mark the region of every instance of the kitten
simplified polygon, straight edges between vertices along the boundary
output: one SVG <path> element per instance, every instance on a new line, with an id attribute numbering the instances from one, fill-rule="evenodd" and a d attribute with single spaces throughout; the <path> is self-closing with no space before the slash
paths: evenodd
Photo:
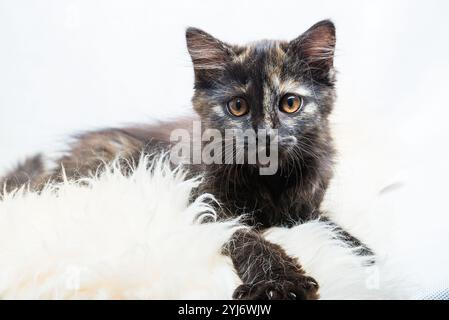
<path id="1" fill-rule="evenodd" d="M 247 46 L 230 46 L 197 29 L 187 29 L 187 42 L 195 70 L 195 92 L 192 102 L 206 128 L 231 129 L 277 129 L 279 141 L 279 168 L 277 173 L 271 176 L 259 175 L 255 166 L 230 166 L 216 165 L 206 171 L 206 178 L 211 177 L 204 191 L 211 191 L 222 203 L 231 198 L 225 205 L 229 216 L 251 213 L 250 224 L 266 227 L 277 225 L 293 225 L 318 216 L 320 204 L 331 177 L 334 151 L 330 134 L 328 116 L 331 112 L 335 97 L 335 73 L 333 67 L 333 54 L 335 46 L 335 28 L 331 22 L 323 21 L 314 26 L 298 38 L 290 42 L 264 40 Z M 226 107 L 236 96 L 247 110 L 242 116 L 233 116 Z M 223 189 L 222 181 L 213 177 L 227 175 L 239 178 L 235 181 L 226 181 L 231 185 Z M 289 109 L 288 98 L 296 109 Z"/>
<path id="2" fill-rule="evenodd" d="M 316 24 L 297 38 L 289 42 L 265 40 L 242 46 L 227 44 L 198 29 L 188 28 L 186 34 L 187 46 L 193 62 L 195 78 L 193 106 L 198 115 L 204 130 L 215 129 L 222 133 L 227 129 L 267 129 L 269 137 L 275 129 L 279 143 L 278 170 L 272 175 L 260 175 L 258 164 L 195 164 L 187 165 L 191 175 L 201 174 L 204 178 L 196 194 L 212 193 L 221 205 L 216 207 L 220 219 L 244 216 L 244 222 L 255 228 L 236 232 L 230 241 L 223 247 L 223 253 L 229 255 L 243 284 L 235 290 L 234 299 L 318 299 L 318 283 L 312 278 L 307 276 L 298 261 L 290 257 L 278 246 L 263 239 L 259 231 L 272 226 L 291 226 L 320 216 L 320 205 L 332 175 L 334 150 L 330 133 L 328 117 L 332 110 L 335 98 L 335 75 L 333 60 L 336 39 L 334 24 L 326 19 Z M 146 154 L 156 154 L 170 149 L 173 143 L 169 136 L 175 128 L 189 128 L 192 124 L 193 118 L 170 122 L 164 122 L 151 126 L 140 126 L 91 132 L 78 136 L 67 154 L 58 161 L 70 178 L 79 178 L 91 174 L 118 156 L 137 162 L 143 149 Z M 24 183 L 24 174 L 29 175 L 31 187 L 37 190 L 49 180 L 61 180 L 61 169 L 46 172 L 35 163 L 38 173 L 25 171 L 30 166 L 19 167 L 15 174 L 11 173 L 6 181 L 6 190 L 10 190 Z M 362 247 L 361 254 L 372 255 L 371 251 L 349 234 L 339 229 L 345 240 L 353 245 Z M 14 176 L 21 176 L 15 184 Z"/>

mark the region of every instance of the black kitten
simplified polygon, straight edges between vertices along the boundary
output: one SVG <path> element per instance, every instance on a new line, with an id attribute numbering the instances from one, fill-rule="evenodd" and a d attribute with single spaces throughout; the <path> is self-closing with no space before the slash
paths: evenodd
<path id="1" fill-rule="evenodd" d="M 250 230 L 237 232 L 224 247 L 223 253 L 230 256 L 243 283 L 234 293 L 234 299 L 317 299 L 318 283 L 308 276 L 297 261 L 289 256 L 278 246 L 265 241 L 258 231 L 274 226 L 291 226 L 320 216 L 320 205 L 332 174 L 333 149 L 328 120 L 335 98 L 335 74 L 333 66 L 333 57 L 335 46 L 335 28 L 331 21 L 322 21 L 312 27 L 302 35 L 290 42 L 265 40 L 244 46 L 229 45 L 198 29 L 189 28 L 186 34 L 188 50 L 192 58 L 195 72 L 195 91 L 192 102 L 204 130 L 215 129 L 224 134 L 225 129 L 254 130 L 265 129 L 269 137 L 275 132 L 279 147 L 277 171 L 270 175 L 261 175 L 258 164 L 193 164 L 188 166 L 192 175 L 200 173 L 205 177 L 196 194 L 212 193 L 220 203 L 217 209 L 220 219 L 244 215 L 246 224 L 255 227 Z M 120 156 L 137 162 L 142 151 L 152 155 L 156 151 L 169 150 L 173 145 L 170 136 L 173 129 L 191 127 L 193 119 L 186 119 L 164 124 L 91 132 L 78 137 L 67 154 L 59 160 L 69 177 L 78 178 L 95 173 L 103 164 Z M 61 169 L 46 172 L 40 168 L 39 174 L 26 172 L 30 177 L 31 188 L 38 189 L 49 179 L 61 180 Z M 7 191 L 24 183 L 20 169 L 9 175 L 6 184 Z M 356 246 L 363 245 L 347 233 L 343 232 L 344 240 Z M 362 254 L 372 254 L 368 248 Z M 14 180 L 14 175 L 22 178 Z"/>
<path id="2" fill-rule="evenodd" d="M 332 174 L 333 147 L 329 129 L 328 116 L 332 109 L 335 96 L 335 73 L 333 67 L 333 56 L 335 45 L 335 27 L 330 21 L 324 21 L 315 25 L 301 36 L 291 42 L 263 40 L 246 46 L 232 46 L 218 40 L 199 29 L 187 29 L 187 42 L 195 70 L 195 93 L 192 100 L 195 110 L 199 113 L 204 127 L 218 129 L 222 131 L 230 129 L 253 130 L 265 129 L 269 132 L 276 130 L 279 144 L 278 171 L 272 176 L 260 175 L 257 167 L 248 165 L 212 165 L 205 170 L 208 182 L 200 192 L 211 192 L 225 205 L 227 216 L 249 214 L 250 224 L 265 227 L 276 225 L 290 226 L 319 215 L 318 210 Z M 216 176 L 229 176 L 234 178 L 224 182 Z"/>

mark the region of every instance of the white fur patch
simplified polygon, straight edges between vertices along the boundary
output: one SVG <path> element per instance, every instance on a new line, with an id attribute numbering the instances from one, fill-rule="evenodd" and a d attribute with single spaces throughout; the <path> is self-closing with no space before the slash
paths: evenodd
<path id="1" fill-rule="evenodd" d="M 223 107 L 220 105 L 214 105 L 212 108 L 213 112 L 218 116 L 220 117 L 224 117 L 225 115 L 224 110 L 223 112 Z"/>
<path id="2" fill-rule="evenodd" d="M 149 170 L 144 160 L 128 178 L 114 166 L 98 177 L 83 180 L 88 186 L 72 182 L 48 186 L 40 195 L 20 190 L 0 200 L 0 298 L 13 299 L 77 299 L 81 298 L 118 299 L 136 298 L 140 299 L 229 299 L 240 281 L 235 274 L 230 259 L 220 254 L 222 246 L 239 226 L 235 221 L 204 224 L 195 223 L 195 218 L 200 214 L 213 214 L 211 208 L 205 204 L 206 195 L 189 205 L 189 194 L 199 184 L 199 179 L 187 180 L 181 170 L 172 171 L 162 160 L 158 160 Z M 388 277 L 376 290 L 369 287 L 369 269 L 362 264 L 363 259 L 356 256 L 338 240 L 332 239 L 335 235 L 326 223 L 313 221 L 289 230 L 277 228 L 268 231 L 267 239 L 282 245 L 291 254 L 297 256 L 308 273 L 321 284 L 321 298 L 381 298 L 397 296 L 398 285 Z"/>

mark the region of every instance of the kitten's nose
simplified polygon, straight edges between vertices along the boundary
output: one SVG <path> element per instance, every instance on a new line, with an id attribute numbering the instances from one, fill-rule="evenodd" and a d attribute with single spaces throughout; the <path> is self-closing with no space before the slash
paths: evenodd
<path id="1" fill-rule="evenodd" d="M 264 125 L 257 127 L 257 133 L 261 135 L 266 135 L 267 137 L 275 135 L 277 130 L 272 128 L 273 127 L 268 127 Z"/>

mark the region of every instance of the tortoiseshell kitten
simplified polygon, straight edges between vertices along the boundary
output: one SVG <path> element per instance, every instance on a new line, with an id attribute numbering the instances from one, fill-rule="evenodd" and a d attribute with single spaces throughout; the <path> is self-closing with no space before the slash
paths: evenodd
<path id="1" fill-rule="evenodd" d="M 230 216 L 251 213 L 250 223 L 264 228 L 276 225 L 291 226 L 301 221 L 317 217 L 322 200 L 332 174 L 334 149 L 329 131 L 328 116 L 332 109 L 335 97 L 335 73 L 333 67 L 333 56 L 335 45 L 335 27 L 330 21 L 324 21 L 315 25 L 301 36 L 290 42 L 264 40 L 245 46 L 230 46 L 197 29 L 187 29 L 187 42 L 195 70 L 195 93 L 192 100 L 194 108 L 200 115 L 203 126 L 207 128 L 228 129 L 277 129 L 279 141 L 279 170 L 274 176 L 259 175 L 256 166 L 234 166 L 212 165 L 206 171 L 209 182 L 204 186 L 222 201 L 231 198 L 226 208 Z M 231 185 L 223 189 L 223 181 L 214 177 L 227 175 L 240 177 L 235 181 L 225 181 Z M 240 107 L 238 111 L 233 110 L 237 102 Z M 237 172 L 229 174 L 229 170 Z"/>
<path id="2" fill-rule="evenodd" d="M 234 293 L 235 299 L 318 299 L 318 283 L 312 278 L 307 276 L 297 260 L 290 257 L 278 246 L 264 240 L 260 233 L 263 229 L 274 226 L 291 226 L 320 216 L 320 205 L 331 177 L 334 151 L 330 134 L 328 117 L 333 107 L 335 96 L 335 76 L 333 61 L 336 37 L 334 24 L 327 20 L 318 23 L 291 42 L 264 40 L 244 46 L 229 45 L 198 29 L 190 28 L 186 31 L 187 46 L 192 59 L 195 73 L 195 90 L 192 102 L 204 129 L 213 128 L 222 132 L 226 129 L 277 129 L 279 138 L 279 168 L 274 175 L 260 175 L 257 165 L 233 164 L 190 165 L 191 174 L 203 174 L 204 180 L 197 191 L 199 195 L 206 192 L 214 194 L 221 205 L 217 209 L 220 219 L 245 215 L 245 222 L 254 228 L 236 233 L 224 247 L 223 253 L 230 256 L 243 283 Z M 181 119 L 180 121 L 155 125 L 92 132 L 79 136 L 68 153 L 58 161 L 64 168 L 67 175 L 74 178 L 85 176 L 97 170 L 103 163 L 114 159 L 118 154 L 137 162 L 143 149 L 148 155 L 156 150 L 167 150 L 171 146 L 170 133 L 173 129 L 190 127 L 192 119 Z M 24 177 L 31 177 L 31 186 L 36 189 L 49 179 L 60 179 L 62 171 L 45 172 L 40 164 L 39 158 L 35 158 L 7 176 L 7 190 L 29 181 Z M 363 246 L 358 240 L 341 230 L 343 237 L 354 246 Z M 373 254 L 366 247 L 360 254 Z"/>

